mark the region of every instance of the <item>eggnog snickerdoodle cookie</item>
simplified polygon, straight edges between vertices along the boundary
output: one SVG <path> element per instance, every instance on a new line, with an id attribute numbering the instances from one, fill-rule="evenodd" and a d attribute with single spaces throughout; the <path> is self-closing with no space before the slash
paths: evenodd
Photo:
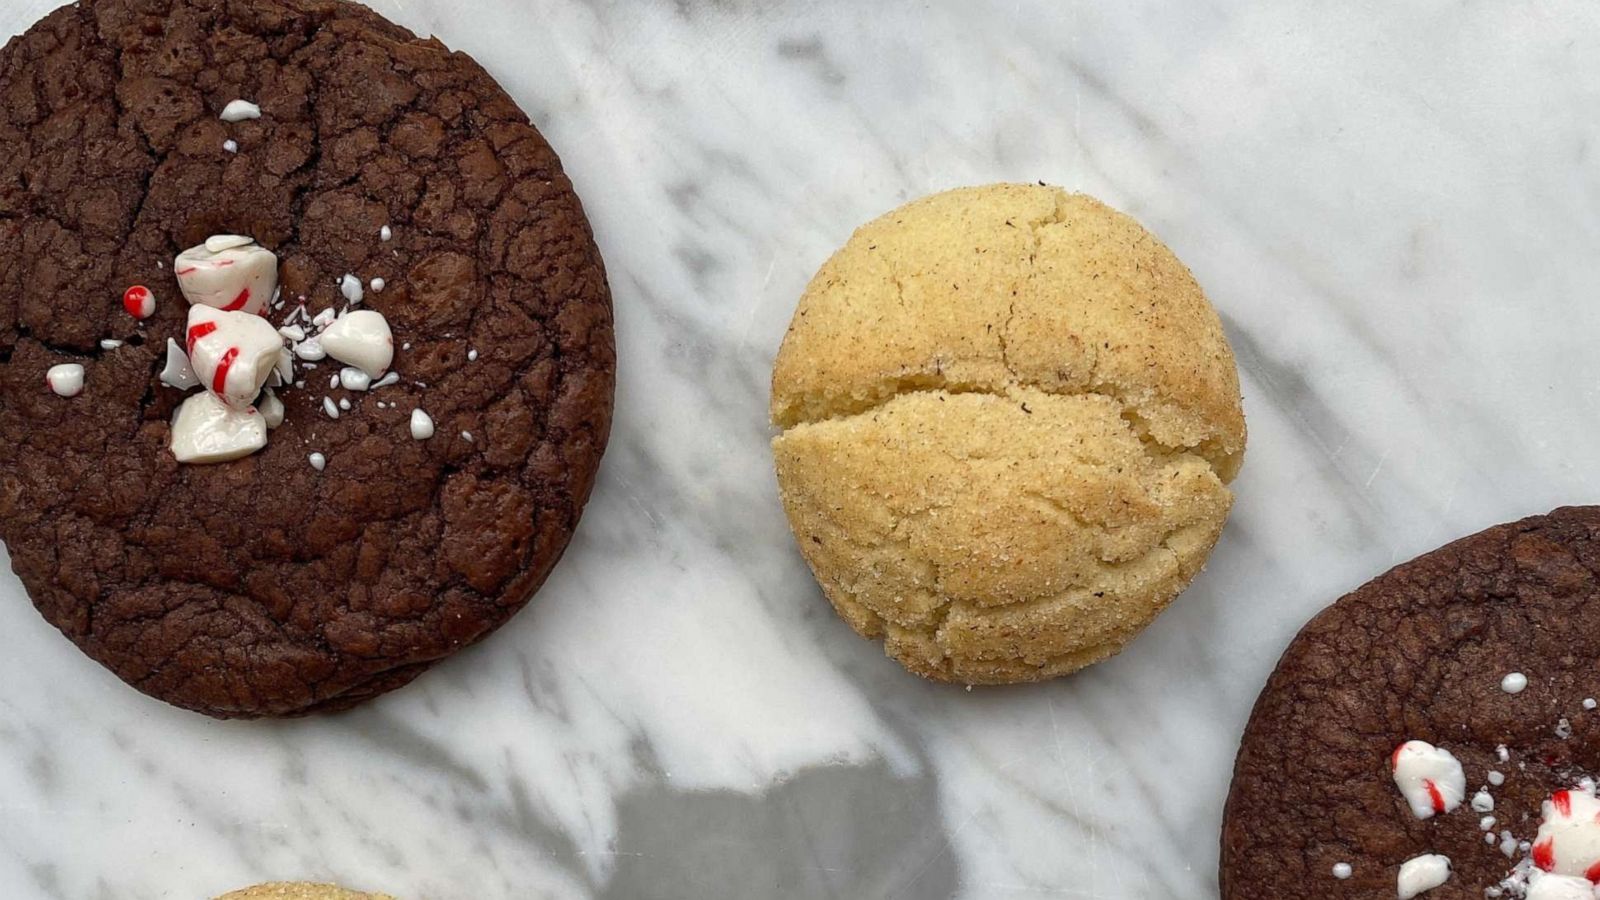
<path id="1" fill-rule="evenodd" d="M 231 892 L 221 896 L 216 900 L 394 900 L 390 895 L 354 891 L 327 884 L 297 883 L 282 882 L 260 885 Z"/>
<path id="2" fill-rule="evenodd" d="M 818 273 L 803 297 L 775 363 L 771 416 L 782 432 L 773 443 L 782 500 L 803 553 L 836 610 L 863 636 L 884 639 L 889 655 L 925 677 L 968 683 L 1029 682 L 1068 673 L 1113 655 L 1155 618 L 1200 570 L 1224 526 L 1246 439 L 1236 367 L 1217 315 L 1184 265 L 1140 224 L 1091 198 L 1044 186 L 998 185 L 945 192 L 910 204 L 863 227 Z"/>

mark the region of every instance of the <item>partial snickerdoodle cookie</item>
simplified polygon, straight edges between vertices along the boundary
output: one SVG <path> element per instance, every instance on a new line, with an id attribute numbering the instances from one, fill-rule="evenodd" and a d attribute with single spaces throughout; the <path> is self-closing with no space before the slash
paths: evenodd
<path id="1" fill-rule="evenodd" d="M 260 885 L 231 892 L 221 896 L 216 900 L 395 900 L 387 894 L 367 893 L 354 891 L 327 884 L 297 883 L 281 882 Z"/>
<path id="2" fill-rule="evenodd" d="M 1241 465 L 1246 435 L 1235 363 L 1215 312 L 1182 262 L 1138 223 L 1091 198 L 1043 186 L 997 185 L 948 192 L 910 204 L 863 227 L 819 272 L 801 301 L 775 365 L 771 416 L 783 433 L 773 442 L 782 499 L 803 553 L 835 607 L 864 636 L 885 639 L 889 655 L 926 677 L 974 684 L 1038 680 L 1074 671 L 1114 654 L 1155 618 L 1198 572 L 1222 530 L 1233 499 L 1226 486 Z"/>

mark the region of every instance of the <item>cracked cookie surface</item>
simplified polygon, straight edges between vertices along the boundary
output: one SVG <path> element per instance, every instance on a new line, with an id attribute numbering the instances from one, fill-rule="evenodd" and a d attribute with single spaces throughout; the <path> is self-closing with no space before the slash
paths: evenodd
<path id="1" fill-rule="evenodd" d="M 487 635 L 526 603 L 569 543 L 609 434 L 614 361 L 610 296 L 585 216 L 555 154 L 515 104 L 474 61 L 341 0 L 87 0 L 55 12 L 0 51 L 0 525 L 15 570 L 42 614 L 87 653 L 146 694 L 214 716 L 287 715 L 346 707 L 405 683 L 437 661 Z M 400 383 L 370 394 L 324 389 L 332 361 L 306 373 L 307 387 L 282 394 L 287 418 L 261 453 L 223 466 L 179 466 L 168 451 L 170 416 L 184 395 L 158 383 L 167 338 L 181 338 L 187 309 L 169 266 L 176 253 L 217 233 L 249 234 L 279 255 L 286 314 L 303 294 L 309 312 L 343 305 L 337 282 L 347 272 L 388 282 L 364 300 L 394 327 Z M 85 365 L 85 393 L 69 400 L 42 389 L 44 371 L 63 361 Z M 123 312 L 119 297 L 130 284 L 148 285 L 158 297 L 155 315 L 139 323 Z M 258 103 L 262 118 L 225 124 L 218 113 L 235 98 Z M 420 406 L 434 418 L 438 435 L 424 442 L 409 437 L 409 413 Z M 324 395 L 353 403 L 336 421 L 320 412 Z M 311 451 L 327 455 L 321 473 L 306 462 Z"/>
<path id="2" fill-rule="evenodd" d="M 1503 830 L 1530 841 L 1541 820 L 1541 805 L 1552 793 L 1600 770 L 1600 726 L 1582 701 L 1600 694 L 1600 604 L 1600 507 L 1573 507 L 1486 530 L 1403 564 L 1334 603 L 1311 620 L 1289 645 L 1258 699 L 1241 741 L 1223 821 L 1220 870 L 1222 900 L 1277 900 L 1284 897 L 1393 899 L 1399 865 L 1422 853 L 1444 854 L 1451 862 L 1450 881 L 1424 895 L 1430 900 L 1480 900 L 1506 877 L 1525 849 L 1507 855 L 1497 846 Z M 1390 754 L 1405 740 L 1425 740 L 1449 751 L 1463 766 L 1469 796 L 1485 783 L 1494 800 L 1494 841 L 1486 842 L 1480 814 L 1469 806 L 1424 820 L 1413 814 L 1390 775 Z M 1508 672 L 1525 672 L 1529 685 L 1517 695 L 1501 689 Z M 1339 862 L 1352 866 L 1349 879 L 1335 879 L 1329 872 Z M 1489 771 L 1503 772 L 1503 785 L 1488 781 Z"/>
<path id="3" fill-rule="evenodd" d="M 802 298 L 775 364 L 771 416 L 781 432 L 773 444 L 781 497 L 802 552 L 835 608 L 864 636 L 883 639 L 890 655 L 920 675 L 971 684 L 1029 681 L 1065 674 L 1113 655 L 1159 614 L 1199 571 L 1224 526 L 1246 440 L 1237 372 L 1217 316 L 1182 263 L 1136 222 L 1090 198 L 1043 186 L 998 185 L 947 192 L 909 204 L 863 227 L 820 271 Z"/>

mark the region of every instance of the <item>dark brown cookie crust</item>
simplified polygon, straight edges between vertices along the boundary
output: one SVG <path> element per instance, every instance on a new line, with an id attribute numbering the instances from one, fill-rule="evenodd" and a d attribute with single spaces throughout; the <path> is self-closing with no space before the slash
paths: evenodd
<path id="1" fill-rule="evenodd" d="M 1578 507 L 1493 528 L 1406 563 L 1342 599 L 1313 619 L 1290 645 L 1260 697 L 1242 741 L 1224 819 L 1220 879 L 1223 900 L 1277 900 L 1288 897 L 1393 899 L 1399 863 L 1422 853 L 1445 853 L 1454 871 L 1447 884 L 1426 894 L 1429 900 L 1478 900 L 1507 874 L 1514 862 L 1485 842 L 1479 815 L 1468 807 L 1423 822 L 1411 815 L 1392 780 L 1387 757 L 1405 739 L 1419 739 L 1445 747 L 1464 764 L 1469 798 L 1495 768 L 1507 774 L 1505 785 L 1492 788 L 1499 825 L 1531 840 L 1544 798 L 1582 774 L 1600 771 L 1600 714 L 1582 710 L 1582 700 L 1600 693 L 1600 507 Z M 1526 692 L 1513 696 L 1499 689 L 1502 676 L 1515 670 L 1530 677 Z M 1329 872 L 1341 860 L 1354 866 L 1354 877 L 1339 882 Z M 1554 731 L 1562 716 L 1570 720 L 1573 734 L 1563 741 Z M 1495 758 L 1499 744 L 1512 750 L 1510 764 Z"/>
<path id="2" fill-rule="evenodd" d="M 436 661 L 487 635 L 526 603 L 565 549 L 589 493 L 608 434 L 615 371 L 610 296 L 588 223 L 555 154 L 514 103 L 475 62 L 344 0 L 86 0 L 52 14 L 0 51 L 0 530 L 14 567 L 41 613 L 92 657 L 147 694 L 217 717 L 288 715 L 343 708 L 404 684 Z M 307 295 L 310 312 L 342 304 L 335 282 L 347 271 L 389 283 L 366 300 L 393 324 L 401 384 L 369 395 L 326 390 L 330 360 L 284 397 L 288 418 L 262 453 L 232 464 L 180 467 L 167 450 L 170 415 L 184 395 L 157 382 L 166 338 L 179 337 L 187 310 L 169 267 L 175 253 L 216 233 L 250 234 L 279 254 L 284 296 Z M 46 368 L 70 360 L 87 368 L 85 394 L 66 400 L 43 388 Z M 129 284 L 148 284 L 159 298 L 156 316 L 139 324 L 121 310 L 120 295 Z M 236 97 L 259 103 L 263 118 L 229 125 L 217 116 Z M 417 405 L 436 419 L 437 437 L 413 441 L 407 419 Z M 319 411 L 322 396 L 349 396 L 354 408 L 334 422 Z M 313 450 L 328 456 L 322 474 L 306 462 Z M 101 338 L 126 339 L 123 348 L 100 350 Z"/>

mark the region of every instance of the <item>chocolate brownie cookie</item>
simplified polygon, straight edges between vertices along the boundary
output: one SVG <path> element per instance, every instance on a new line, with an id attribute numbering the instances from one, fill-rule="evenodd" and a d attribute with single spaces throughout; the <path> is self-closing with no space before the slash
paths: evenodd
<path id="1" fill-rule="evenodd" d="M 608 285 L 584 213 L 555 154 L 520 109 L 475 62 L 344 0 L 87 0 L 57 11 L 0 50 L 0 537 L 38 610 L 84 651 L 142 692 L 217 717 L 289 715 L 342 708 L 403 685 L 437 661 L 491 633 L 528 601 L 570 541 L 609 434 L 615 355 Z M 304 365 L 281 396 L 283 422 L 260 453 L 216 465 L 181 465 L 169 449 L 172 415 L 185 395 L 160 381 L 169 338 L 182 345 L 187 310 L 172 268 L 176 255 L 216 234 L 251 236 L 280 260 L 279 299 L 266 313 L 273 324 L 354 303 L 381 313 L 393 328 L 395 382 L 370 391 L 329 386 L 338 364 Z M 46 379 L 58 365 L 82 365 L 80 392 L 74 370 Z M 415 409 L 432 418 L 427 430 L 412 430 Z"/>
<path id="2" fill-rule="evenodd" d="M 1390 899 L 1415 892 L 1434 898 L 1587 896 L 1586 871 L 1600 875 L 1600 831 L 1588 811 L 1597 805 L 1589 776 L 1600 771 L 1600 610 L 1600 508 L 1583 506 L 1496 527 L 1404 564 L 1337 602 L 1310 622 L 1289 647 L 1256 704 L 1238 755 L 1223 827 L 1220 881 L 1224 900 L 1276 900 L 1287 897 Z"/>

